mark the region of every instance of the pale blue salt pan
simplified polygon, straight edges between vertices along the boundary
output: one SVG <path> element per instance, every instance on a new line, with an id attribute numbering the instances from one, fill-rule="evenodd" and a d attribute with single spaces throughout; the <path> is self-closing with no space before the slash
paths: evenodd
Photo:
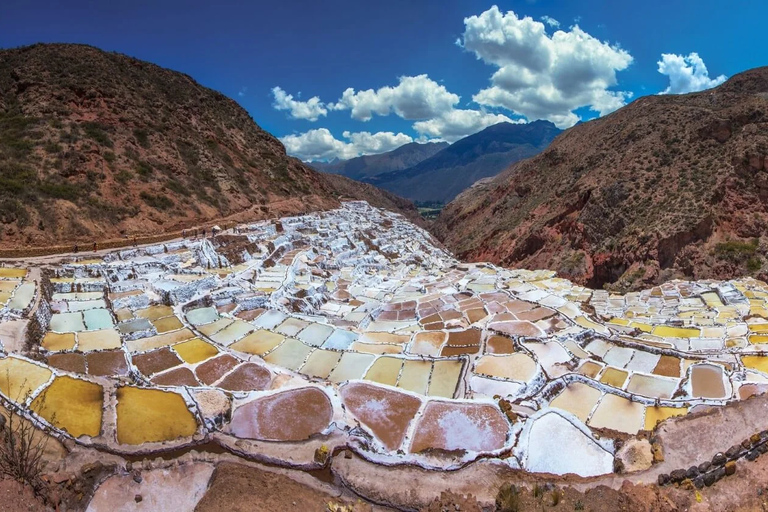
<path id="1" fill-rule="evenodd" d="M 258 326 L 267 329 L 273 329 L 287 318 L 287 315 L 276 310 L 269 310 L 264 313 L 257 318 L 253 323 Z"/>
<path id="2" fill-rule="evenodd" d="M 82 315 L 82 314 L 78 312 L 76 313 L 64 313 L 52 315 L 50 323 L 50 330 L 56 332 L 62 333 L 69 332 L 77 332 L 86 330 Z"/>
<path id="3" fill-rule="evenodd" d="M 334 330 L 333 327 L 322 324 L 313 323 L 304 329 L 299 333 L 298 338 L 308 344 L 317 347 L 321 346 Z"/>
<path id="4" fill-rule="evenodd" d="M 356 333 L 340 329 L 336 329 L 328 338 L 323 345 L 323 348 L 328 349 L 347 350 L 353 342 L 357 340 L 358 336 Z"/>
<path id="5" fill-rule="evenodd" d="M 191 310 L 186 313 L 186 317 L 189 322 L 194 325 L 201 325 L 211 323 L 218 319 L 218 313 L 216 309 L 212 307 L 207 307 L 205 308 L 199 308 Z"/>
<path id="6" fill-rule="evenodd" d="M 108 329 L 114 327 L 114 323 L 110 312 L 106 309 L 91 309 L 83 312 L 84 319 L 87 330 L 95 330 Z"/>
<path id="7" fill-rule="evenodd" d="M 27 308 L 33 300 L 35 293 L 35 283 L 24 283 L 15 290 L 12 300 L 8 303 L 8 308 L 12 310 L 23 310 Z"/>
<path id="8" fill-rule="evenodd" d="M 102 299 L 94 299 L 96 300 L 76 301 L 69 302 L 68 307 L 69 311 L 73 312 L 99 308 L 104 309 L 107 307 L 105 301 Z"/>

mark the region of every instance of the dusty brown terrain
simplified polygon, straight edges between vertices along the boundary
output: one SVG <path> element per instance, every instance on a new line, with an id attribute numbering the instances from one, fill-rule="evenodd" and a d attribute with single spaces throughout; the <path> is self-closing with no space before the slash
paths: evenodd
<path id="1" fill-rule="evenodd" d="M 286 154 L 281 142 L 255 124 L 251 116 L 234 101 L 195 82 L 191 77 L 117 53 L 108 53 L 89 46 L 66 44 L 41 44 L 0 52 L 0 241 L 4 248 L 49 246 L 77 241 L 90 242 L 136 235 L 155 235 L 226 218 L 264 218 L 275 213 L 288 214 L 337 207 L 339 197 L 364 198 L 385 208 L 405 208 L 412 219 L 418 216 L 412 205 L 368 187 L 359 191 L 355 183 L 329 179 Z M 271 213 L 270 209 L 280 203 L 280 211 Z"/>
<path id="2" fill-rule="evenodd" d="M 716 89 L 685 95 L 644 97 L 605 117 L 573 127 L 558 137 L 544 153 L 512 166 L 491 181 L 475 185 L 446 207 L 432 229 L 461 259 L 488 260 L 508 266 L 552 269 L 578 282 L 597 288 L 609 283 L 620 289 L 635 289 L 680 275 L 695 278 L 728 278 L 748 274 L 766 278 L 765 256 L 768 246 L 763 238 L 768 224 L 768 68 L 758 68 L 735 76 Z"/>

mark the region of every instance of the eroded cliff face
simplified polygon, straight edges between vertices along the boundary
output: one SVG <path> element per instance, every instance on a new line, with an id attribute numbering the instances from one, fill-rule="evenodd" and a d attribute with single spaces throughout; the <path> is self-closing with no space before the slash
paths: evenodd
<path id="1" fill-rule="evenodd" d="M 696 278 L 725 278 L 749 274 L 765 279 L 768 224 L 768 68 L 760 68 L 737 75 L 716 89 L 687 95 L 644 97 L 606 117 L 576 126 L 560 135 L 543 154 L 512 166 L 490 182 L 478 184 L 447 205 L 432 230 L 458 257 L 530 268 L 550 268 L 575 281 L 595 287 L 607 285 L 623 290 L 643 287 L 678 275 Z"/>

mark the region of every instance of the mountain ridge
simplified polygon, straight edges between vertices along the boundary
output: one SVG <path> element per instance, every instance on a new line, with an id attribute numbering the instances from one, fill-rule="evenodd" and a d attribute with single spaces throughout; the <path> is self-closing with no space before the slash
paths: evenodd
<path id="1" fill-rule="evenodd" d="M 425 143 L 411 142 L 388 152 L 371 155 L 365 155 L 346 160 L 336 160 L 328 163 L 312 162 L 307 164 L 316 169 L 323 172 L 342 175 L 355 180 L 362 181 L 382 173 L 408 168 L 426 159 L 448 146 L 447 142 L 429 142 Z"/>
<path id="2" fill-rule="evenodd" d="M 340 195 L 355 198 L 356 185 L 344 183 L 342 192 L 323 175 L 287 155 L 281 142 L 258 126 L 248 113 L 233 100 L 196 82 L 190 76 L 127 56 L 81 44 L 40 44 L 0 51 L 0 241 L 7 247 L 45 246 L 67 242 L 163 233 L 222 218 L 242 221 L 270 216 L 270 204 L 279 203 L 282 214 L 337 207 Z M 361 196 L 408 215 L 412 220 L 419 221 L 416 210 L 386 194 L 358 187 Z"/>
<path id="3" fill-rule="evenodd" d="M 768 223 L 768 68 L 759 68 L 736 75 L 717 88 L 696 93 L 642 97 L 607 116 L 578 125 L 564 132 L 540 155 L 513 165 L 494 178 L 460 195 L 442 211 L 432 230 L 461 259 L 488 260 L 508 266 L 553 269 L 565 277 L 593 287 L 607 286 L 618 291 L 642 288 L 675 277 L 700 279 L 749 274 L 765 279 Z"/>
<path id="4" fill-rule="evenodd" d="M 476 181 L 495 175 L 512 163 L 533 156 L 545 148 L 561 131 L 548 121 L 535 121 L 531 123 L 499 123 L 455 142 L 446 148 L 412 167 L 380 174 L 366 181 L 411 200 L 446 202 L 468 188 Z"/>

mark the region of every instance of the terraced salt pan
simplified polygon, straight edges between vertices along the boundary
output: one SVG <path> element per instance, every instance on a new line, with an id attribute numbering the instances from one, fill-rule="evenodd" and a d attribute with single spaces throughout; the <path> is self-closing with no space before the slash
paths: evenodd
<path id="1" fill-rule="evenodd" d="M 606 428 L 634 435 L 643 428 L 645 407 L 637 402 L 633 402 L 617 395 L 610 394 L 606 394 L 602 399 L 593 413 L 588 423 L 590 427 L 597 428 Z"/>
<path id="2" fill-rule="evenodd" d="M 309 355 L 313 349 L 309 346 L 294 338 L 287 338 L 283 343 L 263 358 L 269 363 L 296 371 L 301 368 Z"/>
<path id="3" fill-rule="evenodd" d="M 239 438 L 275 441 L 301 441 L 320 433 L 328 427 L 333 415 L 333 408 L 327 394 L 317 388 L 307 387 L 274 393 L 239 406 L 235 408 L 229 427 L 229 432 Z"/>
<path id="4" fill-rule="evenodd" d="M 35 295 L 36 287 L 34 283 L 24 283 L 15 290 L 13 297 L 8 304 L 8 309 L 21 311 L 25 310 L 32 302 Z"/>
<path id="5" fill-rule="evenodd" d="M 186 315 L 187 320 L 193 325 L 197 326 L 212 323 L 218 319 L 219 317 L 218 313 L 214 307 L 203 308 L 193 309 L 187 312 Z"/>
<path id="6" fill-rule="evenodd" d="M 421 406 L 421 400 L 404 393 L 399 393 L 385 388 L 357 382 L 347 384 L 340 389 L 340 394 L 345 406 L 391 451 L 397 450 L 402 444 L 409 426 Z"/>
<path id="7" fill-rule="evenodd" d="M 536 415 L 529 420 L 522 435 L 521 448 L 523 455 L 522 464 L 525 469 L 532 472 L 556 474 L 556 475 L 575 474 L 585 477 L 596 476 L 613 472 L 613 455 L 591 437 L 588 429 L 584 425 L 577 426 L 559 414 L 551 411 L 546 411 L 540 415 Z M 552 447 L 553 439 L 557 439 L 557 450 Z"/>
<path id="8" fill-rule="evenodd" d="M 506 443 L 509 425 L 499 409 L 488 404 L 473 403 L 430 401 L 426 406 L 417 423 L 410 449 L 411 453 L 418 453 L 431 448 L 450 451 L 455 450 L 467 450 L 481 452 L 501 449 Z"/>
<path id="9" fill-rule="evenodd" d="M 260 356 L 268 353 L 276 348 L 285 340 L 284 336 L 266 330 L 260 329 L 246 336 L 242 339 L 228 347 L 236 351 Z"/>
<path id="10" fill-rule="evenodd" d="M 197 422 L 187 406 L 182 396 L 176 393 L 157 390 L 132 387 L 125 386 L 117 389 L 117 440 L 119 444 L 137 445 L 148 443 L 169 441 L 181 438 L 191 437 L 197 430 Z"/>
<path id="11" fill-rule="evenodd" d="M 57 428 L 67 431 L 72 436 L 76 438 L 84 435 L 94 437 L 98 436 L 101 432 L 103 401 L 103 388 L 98 384 L 66 376 L 58 376 L 31 404 L 31 409 L 44 418 Z"/>
<path id="12" fill-rule="evenodd" d="M 550 407 L 561 409 L 570 413 L 577 417 L 581 422 L 586 422 L 591 412 L 594 408 L 603 393 L 599 390 L 581 382 L 576 382 L 568 384 L 556 398 L 549 403 Z"/>

